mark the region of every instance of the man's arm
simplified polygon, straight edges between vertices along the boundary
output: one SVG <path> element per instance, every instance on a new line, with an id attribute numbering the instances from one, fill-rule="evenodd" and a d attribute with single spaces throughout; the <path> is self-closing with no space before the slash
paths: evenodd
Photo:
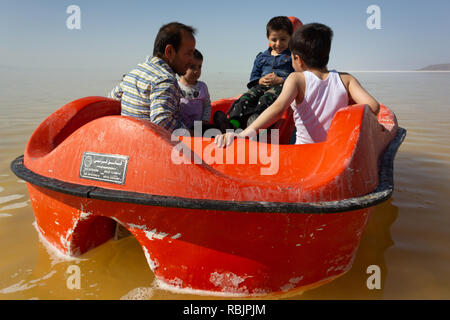
<path id="1" fill-rule="evenodd" d="M 122 82 L 114 88 L 112 90 L 109 94 L 109 97 L 116 100 L 121 100 L 123 93 L 122 87 L 121 86 Z"/>
<path id="2" fill-rule="evenodd" d="M 179 94 L 177 85 L 173 81 L 165 80 L 154 85 L 151 91 L 150 98 L 150 121 L 162 127 L 171 132 L 176 129 L 181 128 L 186 128 L 182 122 L 180 117 L 179 106 Z"/>

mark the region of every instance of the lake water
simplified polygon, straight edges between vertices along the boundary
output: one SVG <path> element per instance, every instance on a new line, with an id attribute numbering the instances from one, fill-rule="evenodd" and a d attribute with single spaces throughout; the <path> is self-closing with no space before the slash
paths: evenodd
<path id="1" fill-rule="evenodd" d="M 407 137 L 396 156 L 393 198 L 377 206 L 372 214 L 351 270 L 333 282 L 291 298 L 296 299 L 450 299 L 450 142 L 450 104 L 449 100 L 450 72 L 353 72 L 362 84 L 379 100 L 395 112 L 400 126 L 408 130 Z M 162 290 L 154 285 L 154 276 L 147 264 L 142 248 L 133 237 L 108 242 L 71 261 L 63 260 L 39 236 L 34 226 L 34 218 L 25 183 L 14 175 L 9 168 L 11 160 L 24 153 L 25 146 L 33 131 L 47 116 L 66 103 L 81 97 L 93 95 L 106 95 L 121 77 L 120 73 L 71 70 L 52 70 L 1 68 L 0 74 L 0 299 L 110 299 L 131 298 L 154 299 L 204 299 L 209 297 L 178 294 Z M 247 75 L 226 73 L 206 74 L 202 78 L 208 85 L 213 100 L 238 95 L 246 85 Z M 81 290 L 71 290 L 66 287 L 67 269 L 72 264 L 79 265 L 81 272 Z M 366 285 L 367 269 L 371 264 L 381 267 L 381 289 L 369 290 Z"/>

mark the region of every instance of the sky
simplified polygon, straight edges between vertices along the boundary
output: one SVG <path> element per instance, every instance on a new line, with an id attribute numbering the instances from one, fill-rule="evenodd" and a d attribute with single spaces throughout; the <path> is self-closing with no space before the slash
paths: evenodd
<path id="1" fill-rule="evenodd" d="M 329 26 L 335 31 L 328 68 L 343 71 L 372 70 L 413 70 L 432 64 L 450 63 L 450 18 L 450 0 L 411 1 L 401 0 L 379 0 L 305 1 L 301 0 L 269 1 L 202 0 L 192 1 L 165 0 L 127 1 L 103 0 L 0 0 L 0 67 L 43 68 L 70 68 L 92 70 L 115 70 L 124 74 L 132 69 L 153 51 L 153 43 L 158 30 L 165 23 L 177 21 L 196 27 L 197 48 L 204 54 L 203 72 L 243 72 L 250 73 L 253 61 L 257 53 L 267 48 L 265 29 L 266 23 L 274 16 L 282 15 L 298 17 L 303 23 L 320 22 Z M 67 29 L 66 21 L 72 15 L 65 12 L 70 5 L 77 5 L 80 9 L 80 29 Z M 368 29 L 367 22 L 374 14 L 366 12 L 369 5 L 377 5 L 380 10 L 380 29 Z"/>

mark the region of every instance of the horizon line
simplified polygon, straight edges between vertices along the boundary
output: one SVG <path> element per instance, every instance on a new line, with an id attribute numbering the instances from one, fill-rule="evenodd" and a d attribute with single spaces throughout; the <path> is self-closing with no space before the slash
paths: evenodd
<path id="1" fill-rule="evenodd" d="M 450 70 L 391 70 L 353 70 L 337 69 L 340 70 L 346 70 L 342 72 L 353 72 L 376 73 L 403 73 L 407 72 L 412 73 L 422 73 L 427 72 L 442 73 L 446 73 L 450 72 Z M 90 67 L 84 67 L 62 66 L 24 66 L 8 65 L 0 64 L 0 68 L 4 68 L 31 69 L 56 69 L 60 68 L 61 69 L 84 70 L 89 69 L 96 70 Z M 204 74 L 211 73 L 240 73 L 243 71 L 231 71 L 213 70 L 211 71 L 205 71 Z M 108 68 L 96 68 L 99 70 L 105 70 Z M 336 68 L 329 68 L 330 71 Z"/>

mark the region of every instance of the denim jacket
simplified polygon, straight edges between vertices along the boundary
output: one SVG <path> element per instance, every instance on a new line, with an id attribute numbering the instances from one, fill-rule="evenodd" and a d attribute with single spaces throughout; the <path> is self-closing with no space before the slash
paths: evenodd
<path id="1" fill-rule="evenodd" d="M 279 55 L 275 56 L 271 55 L 272 48 L 269 47 L 266 51 L 260 53 L 256 56 L 253 67 L 250 77 L 250 81 L 247 85 L 248 89 L 258 84 L 258 80 L 264 76 L 270 73 L 274 72 L 278 76 L 285 80 L 290 73 L 294 72 L 292 65 L 291 53 L 288 48 Z"/>

